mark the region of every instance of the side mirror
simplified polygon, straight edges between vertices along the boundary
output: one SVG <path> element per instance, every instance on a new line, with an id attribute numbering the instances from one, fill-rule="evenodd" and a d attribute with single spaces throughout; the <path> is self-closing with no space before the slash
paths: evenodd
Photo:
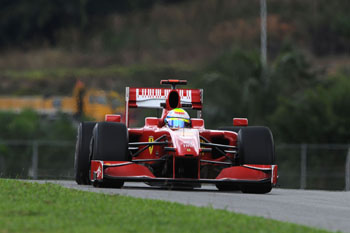
<path id="1" fill-rule="evenodd" d="M 246 118 L 233 118 L 233 126 L 248 126 L 248 119 Z"/>
<path id="2" fill-rule="evenodd" d="M 199 118 L 193 118 L 192 117 L 191 122 L 193 128 L 197 128 L 201 129 L 199 128 L 204 128 L 204 120 Z"/>
<path id="3" fill-rule="evenodd" d="M 146 117 L 145 120 L 145 126 L 158 126 L 159 121 L 158 118 L 154 117 Z"/>
<path id="4" fill-rule="evenodd" d="M 108 122 L 121 122 L 121 115 L 111 114 L 106 114 L 105 117 L 105 121 Z"/>

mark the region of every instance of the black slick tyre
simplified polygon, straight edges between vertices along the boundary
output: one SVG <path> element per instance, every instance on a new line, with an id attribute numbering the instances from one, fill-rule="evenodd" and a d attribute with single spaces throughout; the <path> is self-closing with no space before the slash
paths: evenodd
<path id="1" fill-rule="evenodd" d="M 248 184 L 244 185 L 241 187 L 241 191 L 244 193 L 262 194 L 269 193 L 272 189 L 272 184 L 270 183 L 264 183 L 262 184 Z"/>
<path id="2" fill-rule="evenodd" d="M 238 149 L 238 153 L 240 160 L 240 164 L 246 164 L 267 165 L 271 165 L 275 163 L 274 143 L 272 134 L 270 130 L 266 127 L 256 126 L 251 127 L 247 127 L 240 130 L 238 134 L 237 143 Z"/>
<path id="3" fill-rule="evenodd" d="M 95 181 L 93 184 L 94 187 L 101 188 L 122 188 L 124 184 L 124 182 L 122 181 L 106 180 L 102 181 L 104 182 L 99 182 Z"/>
<path id="4" fill-rule="evenodd" d="M 74 167 L 75 177 L 77 184 L 84 185 L 90 184 L 89 174 L 90 164 L 90 142 L 92 135 L 93 129 L 96 123 L 94 122 L 81 122 L 79 125 L 78 129 L 75 153 Z"/>
<path id="5" fill-rule="evenodd" d="M 93 152 L 92 157 L 93 160 L 112 161 L 129 161 L 128 140 L 128 132 L 126 127 L 124 123 L 108 122 L 101 122 L 96 124 L 93 131 L 93 135 L 92 148 Z"/>
<path id="6" fill-rule="evenodd" d="M 238 149 L 238 154 L 241 165 L 245 164 L 262 165 L 271 165 L 275 164 L 275 159 L 274 142 L 272 134 L 269 128 L 265 127 L 257 126 L 252 127 L 248 127 L 241 129 L 238 133 L 237 143 Z M 256 184 L 250 184 L 242 185 L 241 188 L 242 192 L 249 193 L 266 193 L 270 192 L 272 188 L 272 185 L 269 181 L 268 183 Z"/>
<path id="7" fill-rule="evenodd" d="M 92 160 L 113 161 L 131 161 L 128 149 L 128 132 L 126 127 L 124 123 L 108 122 L 100 122 L 94 127 L 93 131 L 93 135 L 91 143 L 92 149 Z M 104 179 L 104 181 L 93 184 L 97 187 L 106 187 L 121 188 L 125 182 L 117 180 L 108 180 Z"/>
<path id="8" fill-rule="evenodd" d="M 220 183 L 216 184 L 217 189 L 221 191 L 236 191 L 240 190 L 240 186 L 236 185 L 237 184 L 225 183 Z"/>

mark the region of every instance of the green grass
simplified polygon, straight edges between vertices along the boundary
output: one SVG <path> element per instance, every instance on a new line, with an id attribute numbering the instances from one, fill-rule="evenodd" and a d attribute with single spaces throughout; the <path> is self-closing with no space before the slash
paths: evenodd
<path id="1" fill-rule="evenodd" d="M 0 232 L 85 232 L 182 232 L 250 232 L 281 232 L 285 233 L 304 232 L 327 232 L 290 223 L 285 223 L 259 217 L 251 217 L 222 210 L 218 210 L 208 207 L 196 207 L 162 201 L 140 199 L 116 195 L 99 194 L 67 189 L 58 185 L 32 183 L 10 180 L 0 179 Z"/>

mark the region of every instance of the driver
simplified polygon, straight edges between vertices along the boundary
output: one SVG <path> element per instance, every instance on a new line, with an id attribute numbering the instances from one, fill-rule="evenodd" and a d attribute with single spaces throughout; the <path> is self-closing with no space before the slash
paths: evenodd
<path id="1" fill-rule="evenodd" d="M 168 127 L 173 129 L 184 128 L 188 128 L 191 126 L 191 122 L 189 114 L 183 109 L 179 108 L 175 108 L 168 113 L 164 121 L 165 121 L 165 123 Z"/>

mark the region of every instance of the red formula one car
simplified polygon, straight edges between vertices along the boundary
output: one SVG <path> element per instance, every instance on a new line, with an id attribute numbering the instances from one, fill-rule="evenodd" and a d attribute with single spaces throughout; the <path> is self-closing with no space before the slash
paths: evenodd
<path id="1" fill-rule="evenodd" d="M 248 193 L 269 193 L 277 181 L 277 165 L 275 165 L 274 144 L 271 131 L 265 127 L 248 127 L 248 120 L 244 118 L 233 118 L 233 130 L 209 130 L 204 127 L 204 121 L 201 117 L 203 97 L 203 89 L 178 89 L 175 85 L 183 85 L 188 82 L 184 80 L 162 80 L 161 84 L 171 85 L 171 88 L 126 88 L 126 105 L 125 120 L 121 121 L 121 115 L 106 115 L 105 122 L 83 122 L 79 125 L 75 156 L 75 176 L 77 184 L 92 184 L 98 187 L 112 187 L 121 188 L 125 181 L 145 182 L 150 185 L 159 186 L 189 188 L 199 187 L 204 183 L 215 184 L 219 190 L 241 190 Z M 141 128 L 129 128 L 129 108 L 162 108 L 162 117 L 145 117 L 145 125 Z M 190 109 L 197 114 L 197 118 L 190 118 L 185 109 Z"/>

